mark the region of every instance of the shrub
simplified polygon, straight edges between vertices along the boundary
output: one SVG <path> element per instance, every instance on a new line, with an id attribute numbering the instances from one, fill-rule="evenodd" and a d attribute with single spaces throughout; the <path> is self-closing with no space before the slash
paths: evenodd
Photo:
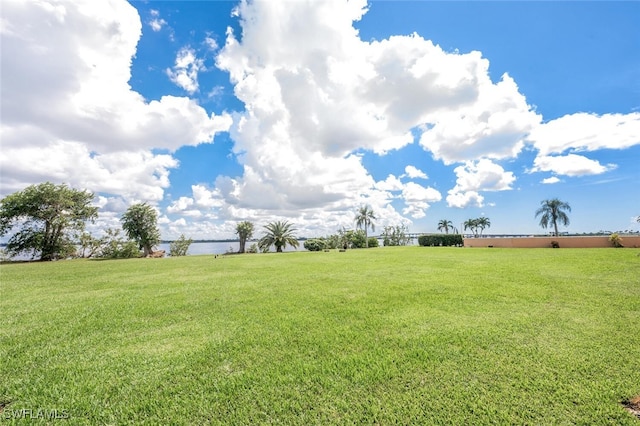
<path id="1" fill-rule="evenodd" d="M 340 242 L 341 238 L 339 234 L 333 234 L 324 238 L 325 244 L 325 249 L 334 249 L 338 248 L 339 245 L 340 247 Z"/>
<path id="2" fill-rule="evenodd" d="M 106 236 L 103 238 L 100 253 L 98 253 L 97 257 L 111 259 L 123 259 L 140 257 L 140 248 L 137 242 L 130 240 L 126 240 L 120 236 L 120 230 L 111 228 L 106 230 Z"/>
<path id="3" fill-rule="evenodd" d="M 369 237 L 367 244 L 368 247 L 371 248 L 379 247 L 379 243 L 377 238 L 373 237 Z"/>
<path id="4" fill-rule="evenodd" d="M 551 247 L 554 248 L 560 248 L 559 242 L 554 240 L 555 241 L 551 241 Z"/>
<path id="5" fill-rule="evenodd" d="M 169 253 L 171 257 L 185 256 L 189 248 L 193 241 L 191 238 L 187 239 L 182 234 L 179 239 L 171 243 L 170 244 L 170 253 Z"/>
<path id="6" fill-rule="evenodd" d="M 320 251 L 324 249 L 326 245 L 324 239 L 316 238 L 312 239 L 309 239 L 304 242 L 304 248 L 308 250 L 309 251 Z"/>
<path id="7" fill-rule="evenodd" d="M 254 253 L 252 254 L 258 253 L 258 245 L 255 243 L 253 243 L 246 251 L 246 253 Z"/>
<path id="8" fill-rule="evenodd" d="M 611 243 L 613 247 L 620 248 L 624 247 L 622 243 L 622 239 L 619 235 L 618 233 L 614 233 L 610 235 L 609 240 Z"/>
<path id="9" fill-rule="evenodd" d="M 409 245 L 410 239 L 407 235 L 409 229 L 404 225 L 397 226 L 389 226 L 384 228 L 384 231 L 381 235 L 383 239 L 383 246 L 404 246 Z"/>
<path id="10" fill-rule="evenodd" d="M 458 234 L 430 234 L 426 235 L 422 235 L 418 238 L 418 242 L 420 246 L 452 246 L 463 245 L 463 240 L 462 235 Z"/>
<path id="11" fill-rule="evenodd" d="M 365 232 L 362 230 L 356 230 L 351 236 L 351 247 L 354 248 L 366 248 L 367 246 L 367 238 Z"/>

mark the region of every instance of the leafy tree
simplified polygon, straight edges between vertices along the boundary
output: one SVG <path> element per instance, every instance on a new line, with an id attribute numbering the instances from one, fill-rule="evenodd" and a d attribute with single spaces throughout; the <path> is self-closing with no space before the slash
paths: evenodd
<path id="1" fill-rule="evenodd" d="M 453 223 L 449 220 L 443 219 L 438 222 L 438 228 L 436 228 L 440 231 L 444 230 L 447 235 L 449 232 L 449 228 L 453 228 L 454 227 Z"/>
<path id="2" fill-rule="evenodd" d="M 477 218 L 476 221 L 477 226 L 480 230 L 479 234 L 481 235 L 485 228 L 491 227 L 491 223 L 489 218 L 482 216 L 484 217 Z"/>
<path id="3" fill-rule="evenodd" d="M 355 248 L 367 248 L 368 244 L 368 239 L 365 231 L 360 229 L 356 230 L 352 230 L 348 231 L 348 239 L 350 247 Z"/>
<path id="4" fill-rule="evenodd" d="M 565 212 L 571 212 L 571 208 L 568 203 L 562 201 L 557 198 L 548 200 L 543 200 L 541 203 L 541 207 L 535 212 L 535 217 L 541 216 L 540 223 L 539 221 L 540 226 L 546 229 L 551 224 L 553 224 L 554 230 L 554 235 L 558 237 L 558 221 L 565 226 L 569 225 L 569 218 Z"/>
<path id="5" fill-rule="evenodd" d="M 100 252 L 102 243 L 102 239 L 95 238 L 91 234 L 87 232 L 83 232 L 80 236 L 77 242 L 78 250 L 76 256 L 80 258 L 90 258 L 96 255 Z"/>
<path id="6" fill-rule="evenodd" d="M 12 235 L 7 244 L 7 252 L 11 256 L 24 252 L 32 252 L 32 258 L 39 254 L 41 260 L 46 261 L 63 258 L 74 255 L 76 250 L 72 240 L 73 233 L 83 232 L 86 221 L 94 221 L 98 215 L 98 208 L 90 205 L 95 195 L 90 192 L 73 189 L 64 184 L 58 185 L 47 182 L 30 186 L 21 191 L 11 194 L 0 201 L 0 236 L 4 236 L 15 227 L 20 227 L 18 231 Z"/>
<path id="7" fill-rule="evenodd" d="M 357 248 L 364 248 L 368 245 L 365 231 L 361 229 L 355 230 L 348 230 L 343 228 L 343 229 L 338 231 L 337 238 L 337 247 L 342 249 Z"/>
<path id="8" fill-rule="evenodd" d="M 193 241 L 191 238 L 187 239 L 182 233 L 180 238 L 170 243 L 170 256 L 173 257 L 185 256 L 189 248 Z"/>
<path id="9" fill-rule="evenodd" d="M 252 237 L 254 230 L 254 226 L 252 222 L 246 221 L 242 221 L 237 224 L 236 229 L 236 233 L 239 238 L 239 253 L 245 253 L 246 241 Z"/>
<path id="10" fill-rule="evenodd" d="M 364 228 L 365 236 L 365 243 L 368 239 L 368 228 L 371 228 L 372 231 L 375 231 L 375 226 L 373 222 L 376 218 L 374 213 L 370 206 L 366 205 L 359 208 L 355 218 L 357 228 Z"/>
<path id="11" fill-rule="evenodd" d="M 106 259 L 125 259 L 140 257 L 140 249 L 137 242 L 129 239 L 122 238 L 120 234 L 121 230 L 114 228 L 108 228 L 104 237 L 98 240 L 100 247 L 95 256 Z"/>
<path id="12" fill-rule="evenodd" d="M 325 248 L 330 249 L 335 249 L 341 246 L 341 237 L 339 233 L 337 234 L 332 234 L 325 237 L 323 239 L 325 243 Z"/>
<path id="13" fill-rule="evenodd" d="M 268 224 L 264 227 L 268 232 L 259 240 L 258 245 L 262 251 L 268 251 L 269 247 L 272 245 L 276 247 L 276 252 L 282 252 L 287 245 L 290 245 L 296 248 L 300 245 L 294 234 L 295 228 L 287 221 L 276 221 Z"/>
<path id="14" fill-rule="evenodd" d="M 407 235 L 408 229 L 405 225 L 400 225 L 396 226 L 389 226 L 384 228 L 384 231 L 381 236 L 383 237 L 383 246 L 404 246 L 409 243 L 410 239 Z"/>
<path id="15" fill-rule="evenodd" d="M 140 249 L 143 249 L 145 257 L 151 254 L 154 246 L 160 243 L 160 232 L 157 226 L 157 213 L 154 208 L 145 203 L 140 203 L 130 206 L 121 218 L 122 227 L 128 237 L 138 243 Z"/>

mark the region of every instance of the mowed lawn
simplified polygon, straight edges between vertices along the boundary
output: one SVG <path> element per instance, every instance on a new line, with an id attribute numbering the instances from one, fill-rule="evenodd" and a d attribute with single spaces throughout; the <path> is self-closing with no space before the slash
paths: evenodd
<path id="1" fill-rule="evenodd" d="M 621 404 L 640 393 L 640 257 L 635 249 L 515 249 L 398 247 L 312 253 L 308 252 L 215 257 L 195 256 L 181 258 L 104 261 L 89 260 L 0 265 L 0 415 L 10 423 L 26 413 L 62 416 L 71 424 L 237 424 L 640 424 Z"/>

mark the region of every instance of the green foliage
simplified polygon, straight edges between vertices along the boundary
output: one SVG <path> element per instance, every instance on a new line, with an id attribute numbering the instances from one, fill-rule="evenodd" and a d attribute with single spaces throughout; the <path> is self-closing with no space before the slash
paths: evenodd
<path id="1" fill-rule="evenodd" d="M 252 237 L 254 230 L 254 226 L 252 222 L 247 221 L 243 221 L 238 223 L 236 227 L 236 231 L 235 231 L 239 238 L 239 253 L 244 253 L 245 251 L 246 241 Z"/>
<path id="2" fill-rule="evenodd" d="M 396 226 L 388 226 L 384 228 L 384 232 L 380 235 L 383 237 L 383 246 L 404 246 L 409 244 L 410 238 L 406 234 L 408 233 L 408 229 L 406 225 L 398 225 Z"/>
<path id="3" fill-rule="evenodd" d="M 571 208 L 569 204 L 558 199 L 558 197 L 550 200 L 543 200 L 541 203 L 541 207 L 535 212 L 535 217 L 541 216 L 539 224 L 545 229 L 551 225 L 554 227 L 554 236 L 559 236 L 558 227 L 558 221 L 565 226 L 570 224 L 569 217 L 564 211 L 571 212 Z"/>
<path id="4" fill-rule="evenodd" d="M 139 244 L 132 240 L 122 238 L 120 234 L 120 229 L 110 228 L 106 230 L 105 236 L 99 240 L 100 248 L 94 256 L 105 259 L 127 259 L 140 257 L 140 250 L 138 245 Z"/>
<path id="5" fill-rule="evenodd" d="M 438 221 L 438 228 L 436 228 L 440 231 L 444 231 L 447 235 L 449 233 L 449 229 L 454 227 L 453 222 L 449 220 L 445 219 Z"/>
<path id="6" fill-rule="evenodd" d="M 342 249 L 357 248 L 365 248 L 367 245 L 367 240 L 366 233 L 363 229 L 353 230 L 349 230 L 343 229 L 338 232 L 338 242 L 337 247 Z"/>
<path id="7" fill-rule="evenodd" d="M 611 243 L 613 247 L 620 248 L 624 247 L 623 242 L 622 244 L 622 239 L 619 235 L 618 233 L 614 233 L 610 235 L 609 240 Z"/>
<path id="8" fill-rule="evenodd" d="M 352 248 L 366 248 L 367 246 L 367 239 L 366 232 L 360 229 L 353 232 L 350 237 L 351 245 Z"/>
<path id="9" fill-rule="evenodd" d="M 463 227 L 464 225 L 464 230 L 470 229 L 472 232 L 475 237 L 481 236 L 485 228 L 491 227 L 491 223 L 489 218 L 483 216 L 478 218 L 470 219 L 464 222 Z"/>
<path id="10" fill-rule="evenodd" d="M 169 256 L 174 257 L 185 256 L 189 248 L 193 241 L 191 238 L 187 239 L 182 233 L 180 238 L 170 243 L 170 251 Z"/>
<path id="11" fill-rule="evenodd" d="M 6 249 L 0 247 L 0 262 L 6 262 L 11 260 L 11 258 L 8 254 L 6 250 Z"/>
<path id="12" fill-rule="evenodd" d="M 83 232 L 86 221 L 94 221 L 98 215 L 98 208 L 90 205 L 95 195 L 90 192 L 73 189 L 64 184 L 58 185 L 48 182 L 30 186 L 21 191 L 11 194 L 0 201 L 0 235 L 3 236 L 18 228 L 9 239 L 6 248 L 9 256 L 30 252 L 34 259 L 38 254 L 41 260 L 50 260 L 61 259 L 73 256 L 76 250 L 72 240 L 73 233 Z"/>
<path id="13" fill-rule="evenodd" d="M 333 234 L 328 236 L 324 238 L 325 244 L 325 248 L 330 249 L 335 249 L 341 246 L 341 237 L 340 233 L 336 234 Z"/>
<path id="14" fill-rule="evenodd" d="M 82 258 L 90 258 L 95 256 L 101 251 L 103 240 L 93 237 L 89 232 L 83 232 L 80 236 L 77 242 L 78 249 L 75 257 Z"/>
<path id="15" fill-rule="evenodd" d="M 371 228 L 372 231 L 375 231 L 375 225 L 373 221 L 376 219 L 375 213 L 370 206 L 366 205 L 359 208 L 355 218 L 357 228 L 363 228 L 364 232 L 365 242 L 361 247 L 366 247 L 366 242 L 368 238 L 368 228 Z M 360 245 L 359 241 L 357 245 Z"/>
<path id="16" fill-rule="evenodd" d="M 160 243 L 160 232 L 157 226 L 157 213 L 154 208 L 145 203 L 139 203 L 130 206 L 121 218 L 122 228 L 130 239 L 138 243 L 139 247 L 144 250 L 144 256 L 147 256 L 153 252 L 153 247 Z"/>
<path id="17" fill-rule="evenodd" d="M 258 245 L 255 243 L 253 243 L 246 251 L 246 253 L 250 253 L 253 254 L 258 253 Z"/>
<path id="18" fill-rule="evenodd" d="M 276 246 L 276 252 L 282 252 L 287 245 L 290 245 L 296 248 L 300 245 L 294 233 L 296 229 L 287 221 L 278 221 L 270 223 L 264 227 L 268 232 L 259 240 L 258 245 L 263 252 L 268 251 L 271 245 Z"/>
<path id="19" fill-rule="evenodd" d="M 324 239 L 320 238 L 315 238 L 311 239 L 307 239 L 304 243 L 304 248 L 309 251 L 320 251 L 324 249 L 326 245 Z"/>
<path id="20" fill-rule="evenodd" d="M 464 244 L 463 240 L 462 235 L 458 234 L 430 234 L 426 235 L 422 235 L 418 237 L 418 242 L 420 246 L 460 246 Z"/>
<path id="21" fill-rule="evenodd" d="M 379 247 L 379 242 L 377 238 L 373 237 L 369 237 L 368 240 L 367 245 L 370 249 L 371 248 Z"/>

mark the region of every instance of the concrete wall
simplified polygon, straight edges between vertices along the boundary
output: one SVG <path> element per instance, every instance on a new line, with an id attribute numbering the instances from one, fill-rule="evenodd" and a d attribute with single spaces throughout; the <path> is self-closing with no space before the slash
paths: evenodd
<path id="1" fill-rule="evenodd" d="M 560 248 L 597 248 L 612 247 L 609 236 L 561 236 L 557 237 L 503 237 L 464 238 L 464 247 L 487 247 L 489 246 L 507 248 L 551 248 L 551 241 L 558 241 Z M 622 244 L 627 248 L 636 248 L 640 247 L 640 236 L 621 235 Z"/>

